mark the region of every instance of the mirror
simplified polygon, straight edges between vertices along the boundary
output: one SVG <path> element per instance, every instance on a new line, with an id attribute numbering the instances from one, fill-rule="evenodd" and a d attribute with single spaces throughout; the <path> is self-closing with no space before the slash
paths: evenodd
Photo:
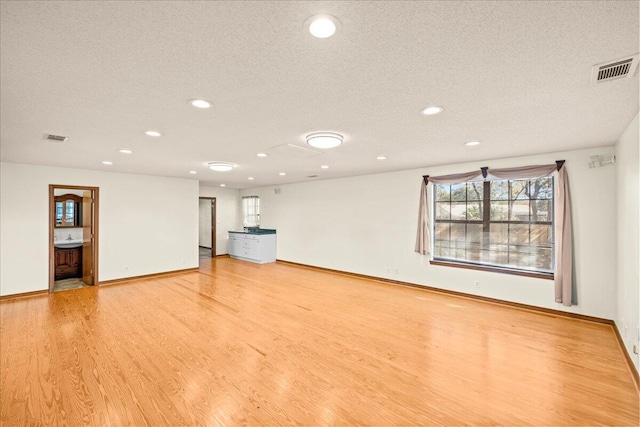
<path id="1" fill-rule="evenodd" d="M 55 227 L 80 227 L 82 215 L 81 216 L 82 197 L 72 194 L 66 194 L 54 197 L 55 205 Z"/>

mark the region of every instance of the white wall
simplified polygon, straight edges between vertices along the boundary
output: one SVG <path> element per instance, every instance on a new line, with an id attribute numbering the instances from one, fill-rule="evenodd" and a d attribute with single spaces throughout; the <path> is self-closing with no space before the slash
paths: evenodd
<path id="1" fill-rule="evenodd" d="M 228 254 L 228 231 L 242 229 L 241 200 L 239 190 L 211 187 L 200 185 L 198 194 L 202 197 L 216 197 L 216 211 L 217 215 L 216 222 L 216 255 Z"/>
<path id="2" fill-rule="evenodd" d="M 617 216 L 617 309 L 615 320 L 624 342 L 626 349 L 631 356 L 636 368 L 640 368 L 638 354 L 633 353 L 632 346 L 640 341 L 640 296 L 639 292 L 640 284 L 639 240 L 640 236 L 640 218 L 639 209 L 640 187 L 640 176 L 639 172 L 640 154 L 639 119 L 637 114 L 615 146 L 617 162 L 616 166 Z"/>
<path id="3" fill-rule="evenodd" d="M 0 163 L 0 296 L 48 289 L 49 265 L 49 184 L 99 187 L 99 281 L 198 267 L 198 215 L 197 211 L 198 181 L 192 180 L 18 164 Z"/>
<path id="4" fill-rule="evenodd" d="M 212 210 L 211 199 L 199 199 L 199 246 L 207 248 L 211 248 L 212 240 L 212 235 L 211 231 L 212 223 L 212 216 L 211 212 Z"/>
<path id="5" fill-rule="evenodd" d="M 277 229 L 278 259 L 430 286 L 526 304 L 613 319 L 617 300 L 613 290 L 615 274 L 615 224 L 614 167 L 588 169 L 590 155 L 613 154 L 613 147 L 601 148 L 446 166 L 280 186 L 280 194 L 274 194 L 275 186 L 241 191 L 242 195 L 256 194 L 261 198 L 261 227 Z M 553 281 L 504 274 L 430 265 L 426 257 L 414 253 L 421 175 L 437 175 L 469 171 L 483 166 L 506 167 L 551 163 L 562 159 L 566 160 L 572 195 L 578 305 L 567 308 L 554 302 Z"/>

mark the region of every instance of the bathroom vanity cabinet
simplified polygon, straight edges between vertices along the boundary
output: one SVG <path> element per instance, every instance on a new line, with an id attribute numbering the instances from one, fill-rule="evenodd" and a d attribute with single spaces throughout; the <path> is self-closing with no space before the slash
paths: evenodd
<path id="1" fill-rule="evenodd" d="M 55 248 L 55 280 L 77 277 L 82 277 L 82 247 L 77 247 L 68 249 L 64 248 Z"/>

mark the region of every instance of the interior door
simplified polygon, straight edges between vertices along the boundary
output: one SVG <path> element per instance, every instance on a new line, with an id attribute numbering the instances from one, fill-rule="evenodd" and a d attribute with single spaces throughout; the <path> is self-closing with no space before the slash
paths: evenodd
<path id="1" fill-rule="evenodd" d="M 211 201 L 211 258 L 216 257 L 216 200 L 214 197 Z"/>
<path id="2" fill-rule="evenodd" d="M 88 285 L 94 285 L 93 276 L 94 263 L 93 254 L 94 237 L 93 204 L 93 191 L 89 190 L 83 191 L 82 208 L 82 221 L 83 235 L 82 258 L 82 281 Z"/>

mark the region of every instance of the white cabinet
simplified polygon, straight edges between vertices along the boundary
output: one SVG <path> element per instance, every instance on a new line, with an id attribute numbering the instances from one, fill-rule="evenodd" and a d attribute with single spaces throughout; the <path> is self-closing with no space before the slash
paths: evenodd
<path id="1" fill-rule="evenodd" d="M 238 232 L 229 232 L 229 254 L 231 258 L 235 258 L 257 263 L 266 263 L 275 262 L 276 258 L 276 234 L 254 234 Z"/>

